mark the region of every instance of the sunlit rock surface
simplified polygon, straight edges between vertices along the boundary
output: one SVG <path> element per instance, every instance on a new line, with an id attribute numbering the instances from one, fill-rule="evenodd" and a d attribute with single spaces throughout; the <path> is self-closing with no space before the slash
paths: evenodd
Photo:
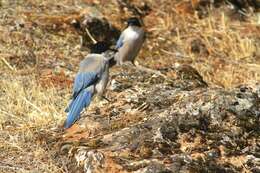
<path id="1" fill-rule="evenodd" d="M 134 172 L 138 173 L 173 172 L 240 172 L 246 169 L 259 170 L 259 153 L 260 149 L 258 137 L 259 133 L 260 100 L 253 88 L 243 86 L 230 90 L 208 87 L 196 70 L 189 65 L 180 65 L 164 71 L 166 78 L 140 70 L 133 66 L 115 67 L 112 71 L 111 82 L 106 95 L 111 102 L 104 101 L 98 102 L 90 107 L 82 116 L 79 122 L 64 134 L 64 144 L 69 145 L 72 162 L 75 162 L 77 169 L 87 173 L 94 172 Z"/>

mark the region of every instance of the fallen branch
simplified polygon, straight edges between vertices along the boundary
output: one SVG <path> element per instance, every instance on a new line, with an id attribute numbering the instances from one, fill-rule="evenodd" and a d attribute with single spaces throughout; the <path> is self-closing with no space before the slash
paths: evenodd
<path id="1" fill-rule="evenodd" d="M 27 170 L 23 168 L 18 166 L 14 166 L 13 164 L 9 163 L 0 162 L 0 169 L 4 169 L 7 170 L 7 169 L 15 171 L 14 170 L 18 171 L 16 170 L 18 170 L 22 172 L 28 171 Z"/>
<path id="2" fill-rule="evenodd" d="M 149 73 L 155 74 L 162 77 L 166 80 L 170 82 L 172 82 L 174 81 L 170 79 L 165 75 L 160 72 L 160 71 L 149 68 L 139 65 L 139 63 L 137 62 L 135 62 L 134 67 L 135 67 L 139 70 Z"/>
<path id="3" fill-rule="evenodd" d="M 1 58 L 4 63 L 10 70 L 14 71 L 16 69 L 10 65 L 5 58 Z"/>
<path id="4" fill-rule="evenodd" d="M 97 42 L 91 34 L 87 28 L 85 28 L 85 30 L 87 33 L 87 34 L 93 43 L 96 44 Z"/>
<path id="5" fill-rule="evenodd" d="M 25 119 L 24 119 L 13 114 L 12 114 L 0 109 L 0 113 L 4 114 L 4 115 L 18 119 L 22 121 L 25 121 Z"/>
<path id="6" fill-rule="evenodd" d="M 27 103 L 33 107 L 38 111 L 41 113 L 43 113 L 43 111 L 34 104 L 30 102 L 30 101 L 23 97 L 23 100 Z"/>

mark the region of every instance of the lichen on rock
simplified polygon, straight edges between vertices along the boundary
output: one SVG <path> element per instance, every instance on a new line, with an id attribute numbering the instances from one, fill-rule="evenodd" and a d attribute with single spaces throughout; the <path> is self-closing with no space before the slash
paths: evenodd
<path id="1" fill-rule="evenodd" d="M 112 159 L 114 164 L 123 172 L 209 172 L 217 170 L 221 172 L 241 172 L 248 161 L 249 156 L 260 149 L 257 139 L 259 132 L 259 96 L 252 90 L 248 89 L 236 88 L 232 90 L 228 90 L 217 88 L 208 88 L 206 84 L 195 69 L 187 65 L 171 69 L 175 76 L 169 79 L 146 72 L 141 71 L 134 67 L 125 66 L 116 68 L 111 72 L 113 81 L 117 83 L 108 91 L 107 96 L 111 98 L 111 102 L 99 107 L 101 114 L 96 114 L 90 115 L 95 122 L 95 117 L 101 125 L 109 118 L 109 123 L 106 127 L 95 133 L 95 136 L 81 136 L 82 144 L 86 145 L 85 153 L 100 153 L 101 158 L 107 158 Z M 90 169 L 90 167 L 99 167 L 97 172 L 104 172 L 106 168 L 106 159 L 101 162 L 89 162 L 89 155 L 84 162 L 84 167 Z M 103 144 L 95 146 L 87 145 L 96 138 Z M 245 160 L 240 165 L 235 164 L 234 158 L 235 156 Z M 112 115 L 107 110 L 119 111 L 116 114 Z M 190 86 L 188 90 L 186 87 L 179 87 L 185 84 Z M 80 122 L 87 121 L 87 118 L 82 118 Z M 79 152 L 74 155 L 78 158 Z M 85 128 L 86 131 L 92 130 Z M 180 72 L 180 69 L 186 70 Z M 137 109 L 140 107 L 144 109 Z"/>

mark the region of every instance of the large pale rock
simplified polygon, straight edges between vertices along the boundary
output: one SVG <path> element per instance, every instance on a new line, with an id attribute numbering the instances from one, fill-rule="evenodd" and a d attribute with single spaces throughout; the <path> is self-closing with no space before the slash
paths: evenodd
<path id="1" fill-rule="evenodd" d="M 129 66 L 115 68 L 112 72 L 113 87 L 106 93 L 112 102 L 93 106 L 86 113 L 87 117 L 80 120 L 80 124 L 97 122 L 99 130 L 86 126 L 78 134 L 82 134 L 81 138 L 76 140 L 78 150 L 74 150 L 74 157 L 72 161 L 78 163 L 78 169 L 82 169 L 86 172 L 111 172 L 115 171 L 143 173 L 158 172 L 240 172 L 249 169 L 257 169 L 259 146 L 259 132 L 260 100 L 257 93 L 249 87 L 243 86 L 230 90 L 226 90 L 219 88 L 209 88 L 197 71 L 188 65 L 174 67 L 166 71 L 168 78 L 163 77 L 141 71 Z M 108 168 L 109 164 L 113 164 L 113 168 Z M 85 131 L 89 131 L 88 135 L 84 135 Z M 238 157 L 241 161 L 237 162 Z"/>

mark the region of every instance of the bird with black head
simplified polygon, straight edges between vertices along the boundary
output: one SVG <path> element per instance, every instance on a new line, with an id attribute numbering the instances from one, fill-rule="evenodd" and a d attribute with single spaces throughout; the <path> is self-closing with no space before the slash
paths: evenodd
<path id="1" fill-rule="evenodd" d="M 143 44 L 145 37 L 145 32 L 142 25 L 140 21 L 137 17 L 132 17 L 127 20 L 127 25 L 126 29 L 122 32 L 117 42 L 116 47 L 117 51 L 118 51 L 115 55 L 115 59 L 118 65 L 121 65 L 126 62 L 130 62 L 134 64 L 134 61 L 140 50 Z"/>

